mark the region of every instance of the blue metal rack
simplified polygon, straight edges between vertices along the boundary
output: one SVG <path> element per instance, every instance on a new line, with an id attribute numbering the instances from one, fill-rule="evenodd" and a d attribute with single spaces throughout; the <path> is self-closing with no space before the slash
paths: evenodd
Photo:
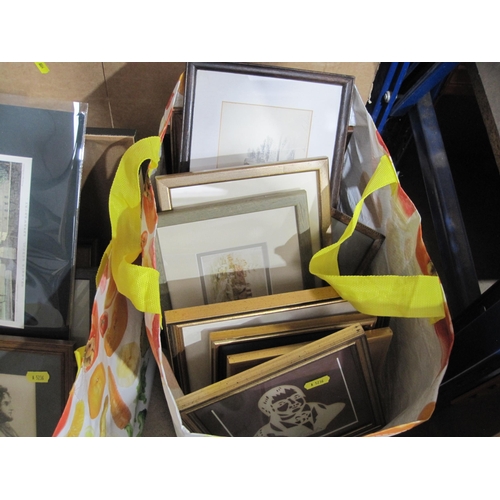
<path id="1" fill-rule="evenodd" d="M 483 387 L 500 384 L 500 335 L 498 327 L 500 319 L 500 281 L 481 294 L 473 260 L 451 171 L 434 107 L 434 101 L 446 77 L 457 67 L 459 63 L 382 63 L 374 85 L 372 100 L 367 106 L 382 137 L 389 122 L 408 116 L 417 151 L 421 171 L 438 245 L 442 268 L 439 272 L 447 298 L 455 329 L 455 343 L 450 358 L 446 375 L 441 385 L 436 413 L 429 422 L 417 427 L 410 435 L 447 435 L 450 418 L 459 420 L 468 414 L 476 412 L 473 418 L 479 418 L 480 406 L 461 407 L 457 402 L 464 400 L 464 395 L 475 394 Z M 454 431 L 478 435 L 484 431 L 478 428 L 473 430 L 457 424 Z M 492 397 L 483 399 L 484 413 L 488 407 L 497 403 L 500 397 L 498 393 Z M 492 430 L 497 424 L 495 416 L 489 423 Z"/>

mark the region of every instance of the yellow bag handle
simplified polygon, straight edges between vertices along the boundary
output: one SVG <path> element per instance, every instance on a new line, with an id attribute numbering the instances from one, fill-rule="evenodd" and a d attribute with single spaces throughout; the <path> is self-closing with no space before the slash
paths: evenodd
<path id="1" fill-rule="evenodd" d="M 159 283 L 159 272 L 154 269 L 134 264 L 142 249 L 141 244 L 142 196 L 138 170 L 145 161 L 150 161 L 150 171 L 158 165 L 161 141 L 159 136 L 153 136 L 141 140 L 132 145 L 124 154 L 121 159 L 110 190 L 109 207 L 112 234 L 110 242 L 101 261 L 96 280 L 98 285 L 108 260 L 111 264 L 111 271 L 119 292 L 126 296 L 139 311 L 156 314 L 161 314 Z"/>
<path id="2" fill-rule="evenodd" d="M 375 191 L 385 186 L 391 186 L 394 195 L 397 189 L 399 181 L 391 160 L 387 155 L 383 155 L 376 170 L 367 185 L 360 200 L 355 207 L 352 219 L 343 234 L 337 242 L 318 251 L 311 259 L 309 268 L 310 272 L 330 284 L 339 294 L 343 298 L 348 301 L 362 313 L 378 316 L 397 317 L 431 318 L 433 322 L 445 317 L 445 301 L 442 286 L 438 276 L 421 275 L 413 276 L 396 276 L 392 275 L 378 276 L 340 276 L 338 264 L 338 254 L 342 243 L 350 237 L 353 233 L 366 198 Z"/>

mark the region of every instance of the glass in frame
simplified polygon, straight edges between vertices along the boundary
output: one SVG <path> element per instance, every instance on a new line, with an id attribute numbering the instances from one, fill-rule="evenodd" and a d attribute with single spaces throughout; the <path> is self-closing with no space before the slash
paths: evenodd
<path id="1" fill-rule="evenodd" d="M 354 78 L 351 76 L 253 64 L 231 63 L 189 62 L 186 67 L 186 76 L 180 163 L 180 172 L 194 172 L 203 170 L 323 156 L 328 156 L 333 202 L 337 200 L 347 136 L 350 105 Z"/>
<path id="2" fill-rule="evenodd" d="M 307 269 L 312 256 L 306 191 L 302 191 L 282 192 L 210 204 L 187 207 L 159 214 L 156 242 L 157 248 L 157 263 L 160 274 L 161 293 L 164 309 L 188 307 L 306 289 L 314 286 L 314 278 Z"/>

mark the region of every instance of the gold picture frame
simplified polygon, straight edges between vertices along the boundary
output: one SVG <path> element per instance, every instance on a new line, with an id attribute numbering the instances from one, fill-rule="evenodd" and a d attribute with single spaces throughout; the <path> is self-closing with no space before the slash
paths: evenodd
<path id="1" fill-rule="evenodd" d="M 190 431 L 213 435 L 237 437 L 267 437 L 344 436 L 363 435 L 380 428 L 384 421 L 372 372 L 368 347 L 363 326 L 356 324 L 241 373 L 179 398 L 176 402 L 184 423 Z"/>
<path id="2" fill-rule="evenodd" d="M 309 342 L 301 342 L 303 343 L 291 344 L 282 346 L 266 348 L 257 350 L 226 355 L 226 376 L 224 378 L 235 375 L 253 367 L 282 355 L 290 352 L 307 344 Z"/>
<path id="3" fill-rule="evenodd" d="M 211 332 L 209 336 L 212 382 L 214 383 L 227 377 L 227 360 L 230 355 L 242 354 L 251 351 L 270 349 L 276 348 L 276 352 L 268 351 L 269 360 L 273 354 L 279 355 L 279 347 L 283 348 L 295 344 L 300 344 L 317 340 L 354 324 L 360 324 L 366 331 L 376 328 L 378 317 L 363 314 L 358 312 L 353 313 L 311 318 L 294 321 L 290 321 Z"/>
<path id="4" fill-rule="evenodd" d="M 312 254 L 306 190 L 294 190 L 179 208 L 175 210 L 159 213 L 156 237 L 157 268 L 160 274 L 160 289 L 163 309 L 174 309 L 307 289 L 315 286 L 315 279 L 308 269 Z"/>
<path id="5" fill-rule="evenodd" d="M 348 302 L 342 299 L 331 286 L 316 288 L 267 296 L 186 308 L 168 310 L 164 312 L 165 324 L 165 333 L 169 357 L 175 374 L 184 393 L 188 393 L 211 384 L 209 336 L 210 332 L 239 327 L 267 324 L 302 319 L 357 313 L 356 309 Z"/>
<path id="6" fill-rule="evenodd" d="M 298 190 L 306 190 L 307 199 L 312 250 L 313 254 L 331 243 L 331 237 L 329 233 L 331 201 L 329 183 L 328 157 L 319 157 L 308 159 L 215 170 L 209 171 L 156 176 L 155 185 L 159 212 L 175 210 L 179 208 L 255 196 Z"/>
<path id="7" fill-rule="evenodd" d="M 268 348 L 252 351 L 230 354 L 226 356 L 226 377 L 231 376 L 281 355 L 285 354 L 305 345 L 311 341 Z M 381 327 L 383 328 L 365 329 L 371 357 L 373 370 L 377 385 L 381 378 L 390 345 L 393 335 L 392 329 L 388 327 Z"/>

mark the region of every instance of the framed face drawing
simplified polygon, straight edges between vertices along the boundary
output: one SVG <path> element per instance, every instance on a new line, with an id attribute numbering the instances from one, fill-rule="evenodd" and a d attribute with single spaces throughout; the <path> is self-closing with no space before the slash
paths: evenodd
<path id="1" fill-rule="evenodd" d="M 368 349 L 363 329 L 360 325 L 354 325 L 253 368 L 178 399 L 177 404 L 185 425 L 192 431 L 222 436 L 241 437 L 289 437 L 362 435 L 378 428 L 384 423 L 372 374 Z"/>
<path id="2" fill-rule="evenodd" d="M 70 341 L 37 339 L 2 335 L 0 339 L 0 437 L 52 437 L 65 405 L 77 371 L 73 353 L 74 343 Z"/>

